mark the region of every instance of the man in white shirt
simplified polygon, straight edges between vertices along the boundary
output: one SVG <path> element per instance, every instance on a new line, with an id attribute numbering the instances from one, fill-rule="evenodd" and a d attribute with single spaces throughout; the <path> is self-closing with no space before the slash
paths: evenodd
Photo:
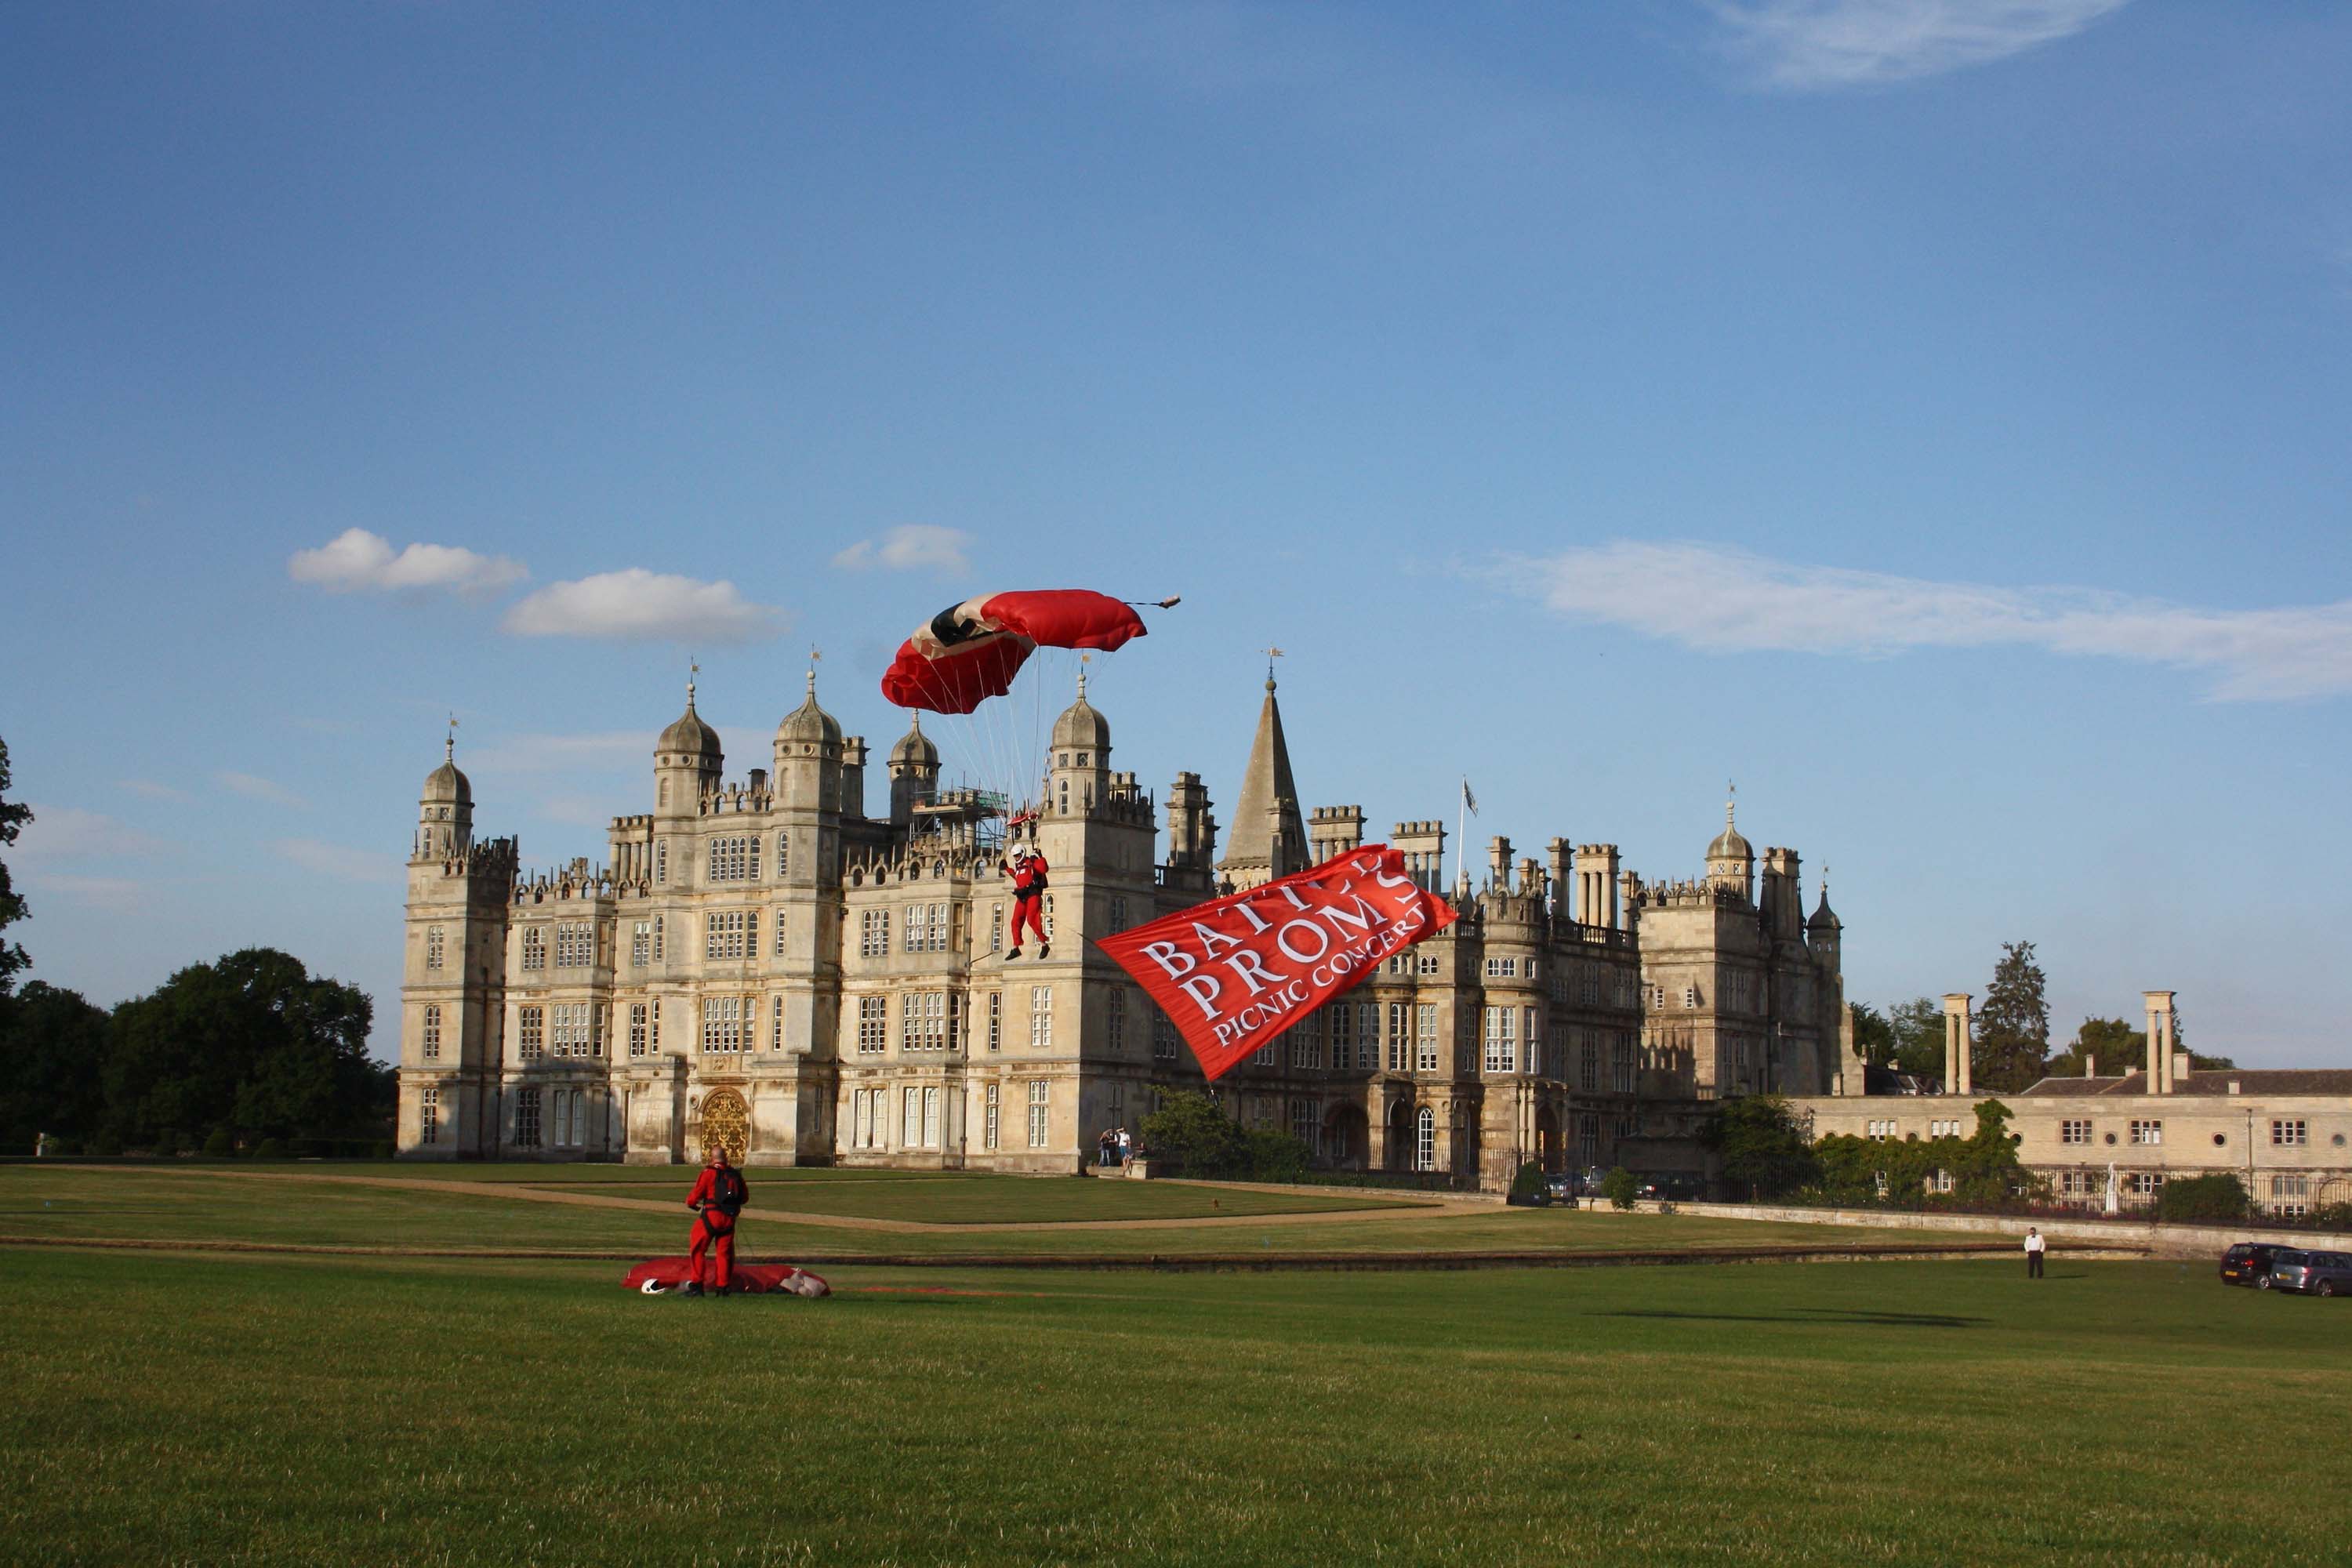
<path id="1" fill-rule="evenodd" d="M 2046 1244 L 2035 1227 L 2030 1226 L 2023 1242 L 2030 1279 L 2040 1279 L 2043 1277 L 2043 1261 Z"/>

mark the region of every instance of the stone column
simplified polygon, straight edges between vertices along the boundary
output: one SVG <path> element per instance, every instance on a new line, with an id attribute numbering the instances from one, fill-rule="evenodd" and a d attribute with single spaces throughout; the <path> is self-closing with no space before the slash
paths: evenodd
<path id="1" fill-rule="evenodd" d="M 1946 1092 L 1965 1095 L 1972 1093 L 1969 994 L 1948 994 L 1943 997 L 1947 1041 Z"/>
<path id="2" fill-rule="evenodd" d="M 2147 1015 L 2149 1079 L 2148 1092 L 2159 1094 L 2175 1093 L 2172 993 L 2168 991 L 2147 991 L 2143 994 Z"/>

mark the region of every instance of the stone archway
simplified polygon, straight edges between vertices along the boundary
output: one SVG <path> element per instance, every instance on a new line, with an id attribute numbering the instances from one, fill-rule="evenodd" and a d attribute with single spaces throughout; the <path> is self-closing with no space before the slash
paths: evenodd
<path id="1" fill-rule="evenodd" d="M 713 1149 L 724 1149 L 731 1163 L 741 1166 L 748 1153 L 750 1130 L 748 1108 L 741 1095 L 731 1089 L 713 1090 L 703 1099 L 700 1119 L 702 1159 L 708 1163 Z"/>
<path id="2" fill-rule="evenodd" d="M 1535 1121 L 1537 1152 L 1539 1168 L 1548 1173 L 1557 1172 L 1564 1168 L 1564 1155 L 1558 1117 L 1549 1106 L 1538 1107 Z"/>

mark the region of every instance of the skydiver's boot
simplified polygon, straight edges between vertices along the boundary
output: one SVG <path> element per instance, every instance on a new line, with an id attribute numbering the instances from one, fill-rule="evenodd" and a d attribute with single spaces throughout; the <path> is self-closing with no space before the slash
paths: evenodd
<path id="1" fill-rule="evenodd" d="M 1008 951 L 1004 955 L 1007 962 L 1022 957 L 1023 949 L 1016 945 Z"/>
<path id="2" fill-rule="evenodd" d="M 1049 959 L 1051 951 L 1050 943 L 1041 943 L 1039 956 L 1041 961 Z"/>

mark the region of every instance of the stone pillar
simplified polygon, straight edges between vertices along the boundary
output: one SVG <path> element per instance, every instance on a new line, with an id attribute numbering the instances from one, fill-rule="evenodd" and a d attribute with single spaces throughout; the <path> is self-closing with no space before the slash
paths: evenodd
<path id="1" fill-rule="evenodd" d="M 1946 1093 L 1972 1094 L 1972 1052 L 1970 1034 L 1970 994 L 1947 994 L 1943 998 L 1946 1025 Z"/>
<path id="2" fill-rule="evenodd" d="M 2175 1092 L 2172 1028 L 2172 1005 L 2174 993 L 2164 991 L 2148 991 L 2143 993 L 2147 1014 L 2148 1093 L 2168 1094 Z"/>

